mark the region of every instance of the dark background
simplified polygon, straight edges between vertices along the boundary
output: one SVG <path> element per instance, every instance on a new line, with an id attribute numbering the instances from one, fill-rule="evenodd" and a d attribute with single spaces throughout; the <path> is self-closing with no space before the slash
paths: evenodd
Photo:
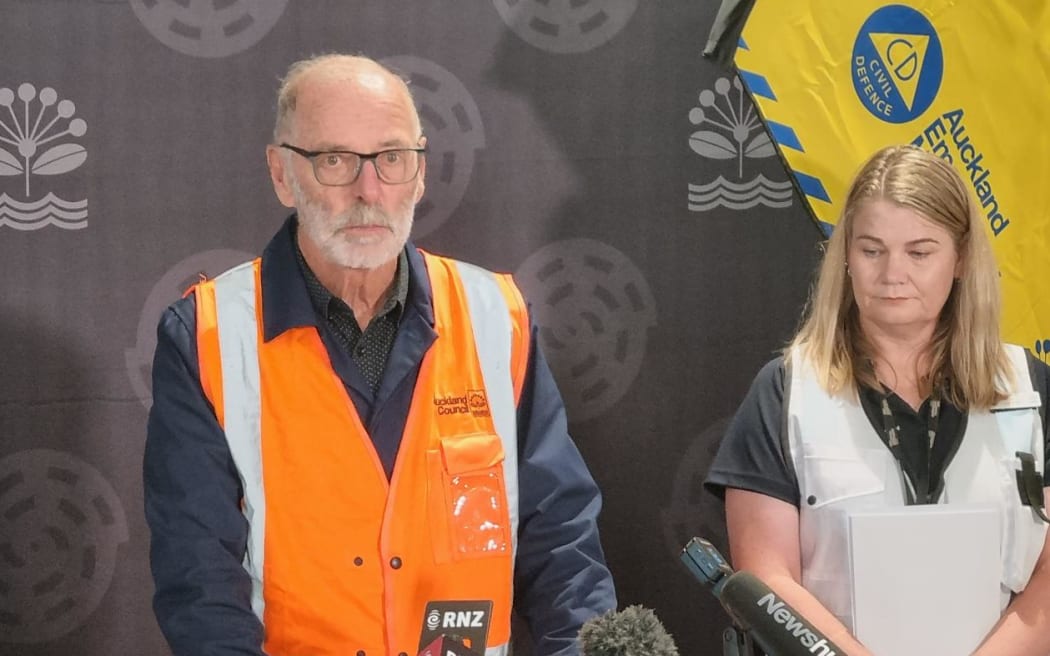
<path id="1" fill-rule="evenodd" d="M 516 274 L 544 331 L 543 346 L 565 396 L 574 437 L 604 492 L 603 541 L 622 603 L 654 608 L 685 654 L 720 654 L 725 613 L 678 561 L 678 550 L 695 534 L 726 548 L 721 506 L 702 492 L 701 481 L 724 428 L 754 374 L 793 333 L 816 260 L 820 237 L 754 120 L 751 105 L 723 71 L 699 56 L 719 3 L 714 0 L 0 0 L 0 150 L 0 251 L 0 654 L 42 655 L 168 654 L 152 615 L 140 467 L 150 393 L 149 370 L 158 315 L 201 270 L 213 275 L 259 252 L 286 216 L 269 187 L 263 149 L 271 134 L 277 81 L 293 60 L 323 52 L 362 52 L 392 65 L 411 79 L 430 146 L 426 201 L 417 214 L 416 242 L 425 248 Z M 86 134 L 64 133 L 77 118 L 86 123 Z M 28 196 L 24 171 L 27 144 L 32 145 Z M 60 159 L 51 175 L 39 164 L 49 157 Z"/>

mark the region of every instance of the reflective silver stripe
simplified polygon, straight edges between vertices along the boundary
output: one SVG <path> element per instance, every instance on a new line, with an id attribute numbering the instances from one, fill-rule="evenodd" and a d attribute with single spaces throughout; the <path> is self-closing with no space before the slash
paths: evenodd
<path id="1" fill-rule="evenodd" d="M 517 427 L 517 418 L 510 364 L 512 351 L 513 321 L 500 287 L 493 274 L 476 266 L 456 261 L 466 295 L 475 341 L 486 389 L 486 395 L 495 428 L 501 439 L 505 455 L 503 467 L 511 529 L 513 552 L 516 556 L 519 515 Z"/>
<path id="2" fill-rule="evenodd" d="M 485 656 L 506 656 L 508 653 L 508 644 L 504 644 L 500 645 L 486 648 L 485 652 Z"/>
<path id="3" fill-rule="evenodd" d="M 261 621 L 264 609 L 263 579 L 265 516 L 261 446 L 261 409 L 257 333 L 255 274 L 252 262 L 230 270 L 215 279 L 215 296 L 223 385 L 225 434 L 244 490 L 244 513 L 251 529 L 244 565 L 252 580 L 252 608 Z M 498 283 L 490 272 L 465 263 L 456 262 L 465 291 L 488 401 L 494 425 L 503 445 L 505 456 L 503 465 L 513 550 L 516 554 L 519 517 L 516 412 L 510 367 L 513 331 L 512 317 Z M 486 649 L 486 656 L 506 656 L 507 645 Z"/>
<path id="4" fill-rule="evenodd" d="M 215 298 L 223 387 L 225 435 L 240 478 L 244 495 L 243 512 L 249 523 L 249 539 L 243 565 L 252 580 L 252 608 L 261 622 L 264 610 L 263 579 L 265 521 L 265 501 L 262 480 L 260 376 L 258 358 L 255 273 L 253 263 L 249 261 L 215 278 Z"/>

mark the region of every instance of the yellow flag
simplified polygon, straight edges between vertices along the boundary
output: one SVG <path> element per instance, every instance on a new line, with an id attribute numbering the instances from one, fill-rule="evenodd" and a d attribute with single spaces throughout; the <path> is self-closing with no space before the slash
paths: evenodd
<path id="1" fill-rule="evenodd" d="M 998 258 L 1004 297 L 1003 338 L 1027 346 L 1045 361 L 1050 357 L 1050 5 L 1044 0 L 900 0 L 891 3 L 866 0 L 753 0 L 735 54 L 737 68 L 817 219 L 829 229 L 837 220 L 850 179 L 871 153 L 888 144 L 915 143 L 954 164 L 977 199 Z"/>

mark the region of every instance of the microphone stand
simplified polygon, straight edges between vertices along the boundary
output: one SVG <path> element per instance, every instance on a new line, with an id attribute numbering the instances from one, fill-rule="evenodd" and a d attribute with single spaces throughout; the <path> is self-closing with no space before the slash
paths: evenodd
<path id="1" fill-rule="evenodd" d="M 713 586 L 712 590 L 716 598 L 729 576 L 733 574 L 732 569 L 710 542 L 694 537 L 683 550 L 681 559 L 697 578 Z M 755 656 L 754 644 L 749 631 L 740 627 L 735 621 L 723 633 L 723 656 Z"/>
<path id="2" fill-rule="evenodd" d="M 750 632 L 743 630 L 734 624 L 727 628 L 723 633 L 723 656 L 755 656 L 754 645 L 751 637 Z"/>

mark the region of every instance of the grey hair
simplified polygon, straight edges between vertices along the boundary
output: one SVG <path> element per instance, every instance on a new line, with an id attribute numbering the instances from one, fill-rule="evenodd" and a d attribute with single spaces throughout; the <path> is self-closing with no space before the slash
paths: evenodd
<path id="1" fill-rule="evenodd" d="M 276 115 L 273 138 L 275 144 L 282 140 L 282 135 L 287 133 L 296 107 L 301 81 L 312 75 L 319 75 L 332 79 L 350 79 L 355 72 L 368 68 L 375 68 L 389 75 L 402 89 L 409 103 L 417 134 L 422 134 L 420 122 L 414 99 L 406 78 L 390 68 L 368 57 L 360 55 L 334 54 L 322 54 L 294 62 L 283 77 L 278 90 Z"/>

